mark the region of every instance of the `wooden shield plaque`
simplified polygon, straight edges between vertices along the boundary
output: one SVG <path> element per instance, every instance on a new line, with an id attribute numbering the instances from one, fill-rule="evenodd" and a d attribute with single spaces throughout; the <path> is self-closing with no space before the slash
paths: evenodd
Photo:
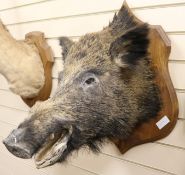
<path id="1" fill-rule="evenodd" d="M 48 99 L 50 95 L 52 86 L 52 68 L 54 61 L 54 60 L 51 49 L 48 45 L 45 38 L 44 39 L 44 34 L 40 32 L 31 32 L 26 35 L 25 40 L 28 44 L 33 44 L 37 47 L 41 60 L 43 64 L 45 79 L 45 83 L 43 87 L 37 96 L 33 98 L 22 98 L 25 103 L 29 106 L 32 107 L 35 103 L 37 101 L 43 101 Z"/>
<path id="2" fill-rule="evenodd" d="M 149 25 L 150 29 L 149 39 L 150 41 L 149 52 L 151 60 L 152 67 L 153 67 L 156 73 L 155 83 L 157 84 L 160 90 L 160 96 L 162 103 L 162 107 L 158 115 L 154 117 L 148 121 L 137 126 L 129 137 L 129 138 L 125 140 L 113 139 L 113 141 L 119 149 L 121 153 L 125 153 L 128 150 L 134 146 L 164 138 L 165 137 L 170 134 L 174 127 L 177 121 L 178 115 L 178 103 L 177 98 L 170 76 L 168 68 L 168 59 L 171 49 L 171 45 L 170 41 L 168 37 L 161 26 L 153 25 Z M 143 22 L 133 15 L 126 3 L 124 5 L 133 16 L 135 20 L 138 24 L 142 24 Z"/>

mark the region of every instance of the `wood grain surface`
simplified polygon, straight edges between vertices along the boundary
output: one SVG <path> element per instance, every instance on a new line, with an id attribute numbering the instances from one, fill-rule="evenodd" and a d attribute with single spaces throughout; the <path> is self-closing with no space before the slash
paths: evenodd
<path id="1" fill-rule="evenodd" d="M 40 32 L 31 32 L 26 35 L 26 42 L 31 44 L 35 44 L 39 52 L 39 54 L 43 64 L 45 77 L 45 84 L 36 97 L 30 99 L 28 98 L 22 98 L 27 105 L 31 107 L 32 106 L 34 105 L 36 101 L 43 101 L 48 99 L 50 95 L 52 86 L 52 68 L 54 61 L 53 55 L 51 49 L 47 43 L 44 37 L 44 34 Z"/>
<path id="2" fill-rule="evenodd" d="M 168 60 L 171 49 L 171 45 L 170 41 L 168 37 L 165 33 L 161 26 L 154 25 L 150 25 L 149 39 L 150 41 L 149 52 L 151 60 L 151 65 L 155 71 L 156 75 L 155 82 L 158 86 L 160 90 L 160 97 L 162 102 L 162 106 L 161 110 L 158 115 L 153 117 L 153 118 L 146 122 L 141 124 L 135 128 L 133 132 L 127 140 L 112 139 L 113 141 L 119 149 L 121 153 L 124 153 L 134 146 L 164 138 L 164 137 L 168 136 L 175 126 L 177 121 L 178 115 L 178 102 L 176 94 L 169 74 L 168 65 Z M 167 125 L 160 129 L 157 127 L 156 123 L 161 120 L 164 116 L 168 117 L 170 121 Z M 134 18 L 139 24 L 144 23 L 136 17 Z M 124 4 L 128 9 L 130 13 L 132 13 L 126 3 Z"/>

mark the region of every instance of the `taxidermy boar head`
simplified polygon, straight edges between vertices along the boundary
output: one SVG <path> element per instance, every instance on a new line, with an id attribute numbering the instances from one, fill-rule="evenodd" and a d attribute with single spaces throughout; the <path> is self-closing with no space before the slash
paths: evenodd
<path id="1" fill-rule="evenodd" d="M 105 139 L 113 139 L 111 138 L 125 139 L 130 135 L 136 125 L 144 121 L 156 116 L 160 108 L 159 90 L 154 82 L 155 74 L 150 64 L 150 58 L 147 51 L 149 43 L 148 35 L 149 31 L 147 23 L 139 26 L 124 4 L 121 9 L 110 24 L 100 32 L 83 35 L 78 42 L 74 42 L 69 39 L 64 37 L 60 39 L 60 43 L 63 49 L 63 55 L 65 62 L 63 71 L 60 75 L 60 81 L 57 89 L 53 97 L 44 102 L 38 102 L 30 111 L 30 118 L 26 120 L 4 140 L 4 144 L 11 153 L 22 158 L 31 158 L 34 154 L 36 164 L 38 168 L 45 167 L 66 160 L 69 154 L 78 149 L 85 146 L 89 147 L 93 151 L 99 151 L 100 147 Z"/>

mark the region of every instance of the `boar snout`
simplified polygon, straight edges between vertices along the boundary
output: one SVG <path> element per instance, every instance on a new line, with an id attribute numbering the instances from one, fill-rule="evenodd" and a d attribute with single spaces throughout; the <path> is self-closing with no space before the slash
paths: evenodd
<path id="1" fill-rule="evenodd" d="M 24 140 L 25 129 L 22 129 L 21 128 L 13 130 L 7 138 L 3 140 L 4 145 L 5 145 L 8 150 L 9 151 L 14 155 L 21 158 L 27 159 L 31 158 L 34 152 L 34 149 L 32 145 L 28 145 L 24 142 L 23 138 Z"/>

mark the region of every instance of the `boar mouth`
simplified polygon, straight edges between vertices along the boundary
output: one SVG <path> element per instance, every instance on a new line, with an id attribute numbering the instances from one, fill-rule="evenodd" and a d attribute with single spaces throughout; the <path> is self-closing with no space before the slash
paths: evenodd
<path id="1" fill-rule="evenodd" d="M 64 131 L 62 134 L 56 133 L 55 134 L 53 133 L 49 136 L 45 142 L 38 151 L 35 155 L 34 158 L 36 166 L 38 169 L 53 165 L 54 164 L 59 161 L 64 151 L 66 150 L 68 141 L 72 133 L 72 128 L 70 128 L 69 131 Z"/>

